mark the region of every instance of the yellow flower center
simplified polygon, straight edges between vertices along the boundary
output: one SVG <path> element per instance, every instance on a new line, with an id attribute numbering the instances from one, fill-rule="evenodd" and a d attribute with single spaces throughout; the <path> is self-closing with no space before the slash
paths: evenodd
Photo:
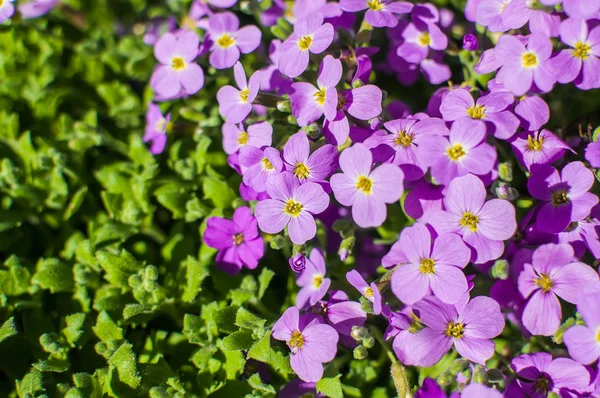
<path id="1" fill-rule="evenodd" d="M 476 105 L 469 107 L 467 110 L 468 115 L 473 119 L 483 119 L 485 116 L 485 107 L 480 105 Z"/>
<path id="2" fill-rule="evenodd" d="M 431 40 L 430 36 L 428 32 L 423 32 L 418 38 L 418 42 L 422 47 L 428 46 L 431 44 Z"/>
<path id="3" fill-rule="evenodd" d="M 234 45 L 235 43 L 235 39 L 227 33 L 222 33 L 217 40 L 217 45 L 221 48 L 226 49 Z"/>
<path id="4" fill-rule="evenodd" d="M 510 2 L 512 0 L 504 0 L 501 5 L 500 10 L 502 12 Z"/>
<path id="5" fill-rule="evenodd" d="M 239 233 L 234 235 L 233 236 L 233 240 L 235 245 L 241 245 L 243 242 L 244 244 L 244 237 L 243 233 Z"/>
<path id="6" fill-rule="evenodd" d="M 318 91 L 314 94 L 315 100 L 320 106 L 323 106 L 324 102 L 325 104 L 326 96 L 326 90 L 327 89 L 323 88 L 322 89 Z"/>
<path id="7" fill-rule="evenodd" d="M 248 134 L 247 132 L 241 131 L 238 135 L 237 142 L 241 145 L 246 145 L 248 141 Z"/>
<path id="8" fill-rule="evenodd" d="M 479 220 L 478 216 L 475 215 L 469 212 L 465 212 L 462 217 L 460 221 L 460 225 L 464 228 L 468 228 L 471 232 L 475 232 L 477 231 L 477 227 Z"/>
<path id="9" fill-rule="evenodd" d="M 195 21 L 187 15 L 183 17 L 180 25 L 183 27 L 184 27 L 189 30 L 195 30 L 196 26 Z M 0 6 L 2 1 L 3 0 L 0 0 Z"/>
<path id="10" fill-rule="evenodd" d="M 464 333 L 464 325 L 461 323 L 457 323 L 451 322 L 447 324 L 447 327 L 445 333 L 448 337 L 454 337 L 458 339 L 462 338 Z"/>
<path id="11" fill-rule="evenodd" d="M 586 60 L 589 56 L 591 51 L 591 47 L 589 44 L 582 42 L 577 42 L 575 45 L 575 50 L 574 48 L 573 54 L 574 56 L 583 60 Z"/>
<path id="12" fill-rule="evenodd" d="M 313 283 L 314 288 L 319 289 L 322 284 L 323 280 L 323 276 L 319 274 L 318 274 L 313 277 L 312 285 Z"/>
<path id="13" fill-rule="evenodd" d="M 434 274 L 435 272 L 435 262 L 433 259 L 429 258 L 423 258 L 425 259 L 421 259 L 420 272 L 424 274 Z"/>
<path id="14" fill-rule="evenodd" d="M 166 119 L 163 118 L 159 120 L 155 123 L 155 129 L 156 131 L 160 131 L 162 132 L 165 127 L 167 122 Z M 0 0 L 0 1 L 4 1 L 2 0 Z"/>
<path id="15" fill-rule="evenodd" d="M 598 327 L 596 335 L 596 339 L 599 344 L 600 344 L 600 327 Z"/>
<path id="16" fill-rule="evenodd" d="M 286 203 L 284 210 L 286 214 L 287 214 L 293 217 L 298 217 L 302 211 L 304 206 L 300 203 L 292 199 L 289 199 Z"/>
<path id="17" fill-rule="evenodd" d="M 303 347 L 304 343 L 304 339 L 302 333 L 298 331 L 294 331 L 292 335 L 288 344 L 292 349 L 298 349 Z"/>
<path id="18" fill-rule="evenodd" d="M 537 57 L 534 53 L 530 52 L 526 53 L 522 56 L 522 63 L 524 67 L 528 68 L 532 68 L 537 67 L 538 63 Z"/>
<path id="19" fill-rule="evenodd" d="M 569 198 L 566 191 L 564 190 L 559 190 L 552 193 L 552 204 L 557 207 L 558 206 L 565 204 L 569 202 Z"/>
<path id="20" fill-rule="evenodd" d="M 183 58 L 181 57 L 173 57 L 172 60 L 172 67 L 176 72 L 185 68 L 185 62 Z"/>
<path id="21" fill-rule="evenodd" d="M 384 7 L 384 6 L 381 1 L 382 0 L 369 0 L 367 3 L 368 8 L 374 11 L 379 11 L 383 9 Z"/>
<path id="22" fill-rule="evenodd" d="M 357 189 L 368 195 L 372 193 L 372 190 L 373 182 L 370 178 L 363 176 L 359 176 L 358 180 L 356 184 Z"/>
<path id="23" fill-rule="evenodd" d="M 294 171 L 294 176 L 297 178 L 301 179 L 305 179 L 309 176 L 310 172 L 309 168 L 304 164 L 300 162 L 298 163 L 297 163 L 295 168 Z"/>
<path id="24" fill-rule="evenodd" d="M 541 135 L 536 138 L 530 135 L 527 140 L 527 149 L 530 151 L 540 151 L 543 149 L 543 145 L 544 139 Z"/>
<path id="25" fill-rule="evenodd" d="M 374 296 L 373 289 L 371 287 L 367 287 L 364 291 L 364 296 L 368 299 L 372 299 Z"/>
<path id="26" fill-rule="evenodd" d="M 448 147 L 447 153 L 448 157 L 453 161 L 456 162 L 466 155 L 466 153 L 463 148 L 461 144 L 455 144 L 455 145 L 449 148 Z"/>
<path id="27" fill-rule="evenodd" d="M 541 288 L 543 292 L 547 292 L 551 290 L 554 285 L 553 281 L 550 278 L 547 274 L 541 273 L 539 277 L 538 278 L 534 278 L 534 282 L 537 286 Z"/>
<path id="28" fill-rule="evenodd" d="M 270 171 L 274 170 L 274 167 L 268 158 L 264 157 L 261 161 L 263 169 L 266 170 Z"/>
<path id="29" fill-rule="evenodd" d="M 307 35 L 300 38 L 297 43 L 299 48 L 303 51 L 307 51 L 310 47 L 312 43 L 313 39 L 311 35 Z"/>
<path id="30" fill-rule="evenodd" d="M 412 139 L 413 139 L 412 135 L 408 134 L 404 131 L 400 131 L 395 139 L 395 143 L 404 147 L 408 147 L 412 143 Z"/>
<path id="31" fill-rule="evenodd" d="M 241 90 L 239 94 L 240 98 L 243 103 L 247 103 L 249 95 L 249 88 L 247 87 L 242 90 Z"/>

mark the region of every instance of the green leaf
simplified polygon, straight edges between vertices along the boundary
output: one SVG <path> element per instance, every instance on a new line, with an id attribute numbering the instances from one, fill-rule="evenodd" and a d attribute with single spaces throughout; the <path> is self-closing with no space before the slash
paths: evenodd
<path id="1" fill-rule="evenodd" d="M 94 332 L 98 338 L 102 341 L 106 343 L 113 341 L 122 341 L 124 338 L 123 331 L 110 317 L 107 312 L 103 311 L 104 312 L 100 312 L 97 318 L 96 324 L 93 328 Z"/>
<path id="2" fill-rule="evenodd" d="M 129 289 L 128 279 L 131 275 L 136 273 L 143 268 L 143 265 L 136 260 L 130 253 L 123 249 L 116 254 L 110 251 L 102 250 L 96 252 L 96 258 L 106 273 L 105 275 L 105 279 L 114 285 L 119 286 L 125 289 Z"/>
<path id="3" fill-rule="evenodd" d="M 254 343 L 248 352 L 247 358 L 251 358 L 264 363 L 270 364 L 282 374 L 290 374 L 294 373 L 290 366 L 289 357 L 282 354 L 282 353 L 271 348 L 270 341 L 271 331 L 268 331 L 261 339 Z"/>
<path id="4" fill-rule="evenodd" d="M 199 335 L 200 330 L 204 325 L 204 323 L 200 317 L 196 315 L 189 314 L 185 314 L 183 321 L 183 334 L 187 337 L 189 342 L 193 344 L 200 344 L 204 343 L 204 339 L 200 338 Z"/>
<path id="5" fill-rule="evenodd" d="M 209 275 L 209 271 L 202 264 L 189 255 L 188 257 L 182 264 L 186 271 L 186 284 L 182 296 L 182 301 L 190 303 L 194 301 L 201 290 L 201 286 L 203 282 Z"/>
<path id="6" fill-rule="evenodd" d="M 4 266 L 8 268 L 8 271 L 0 270 L 0 292 L 8 296 L 18 296 L 27 293 L 31 278 L 31 275 L 28 269 L 22 265 L 18 257 L 13 255 L 5 261 Z"/>
<path id="7" fill-rule="evenodd" d="M 247 350 L 251 348 L 254 342 L 251 332 L 247 331 L 239 331 L 226 336 L 222 341 L 221 348 L 226 351 L 234 351 Z"/>
<path id="8" fill-rule="evenodd" d="M 173 213 L 173 219 L 179 219 L 184 218 L 186 214 L 186 204 L 190 195 L 181 183 L 171 182 L 163 185 L 154 192 L 158 202 Z"/>
<path id="9" fill-rule="evenodd" d="M 17 334 L 18 334 L 17 328 L 14 319 L 14 317 L 11 317 L 11 318 L 4 322 L 0 328 L 0 342 L 2 342 L 7 339 Z"/>
<path id="10" fill-rule="evenodd" d="M 237 326 L 248 329 L 252 330 L 257 329 L 262 329 L 267 321 L 259 317 L 242 307 L 240 307 L 236 314 L 235 322 Z"/>
<path id="11" fill-rule="evenodd" d="M 262 269 L 261 273 L 258 278 L 259 283 L 258 298 L 261 300 L 263 296 L 271 281 L 275 274 L 273 271 L 265 267 L 265 268 Z"/>
<path id="12" fill-rule="evenodd" d="M 78 190 L 74 193 L 64 213 L 63 218 L 66 221 L 70 219 L 79 209 L 83 203 L 88 190 L 87 186 L 83 186 Z"/>
<path id="13" fill-rule="evenodd" d="M 62 262 L 56 258 L 49 258 L 47 259 L 39 259 L 37 266 L 37 272 L 33 275 L 32 281 L 37 284 L 43 289 L 49 289 L 51 293 L 68 292 L 73 291 L 75 286 L 72 268 L 71 266 Z"/>
<path id="14" fill-rule="evenodd" d="M 136 364 L 136 358 L 132 349 L 132 345 L 128 343 L 123 343 L 113 354 L 108 361 L 109 365 L 117 369 L 119 380 L 132 388 L 137 388 L 141 381 L 141 377 L 139 376 Z"/>
<path id="15" fill-rule="evenodd" d="M 217 208 L 230 208 L 233 201 L 237 196 L 231 187 L 224 181 L 215 177 L 206 177 L 203 182 L 202 186 L 204 194 L 204 199 L 210 199 Z M 213 174 L 216 174 L 213 169 Z M 208 169 L 212 170 L 209 166 Z"/>
<path id="16" fill-rule="evenodd" d="M 342 385 L 340 379 L 342 374 L 338 374 L 338 375 L 332 378 L 323 378 L 316 383 L 316 387 L 317 391 L 322 393 L 329 397 L 336 398 L 343 398 Z"/>
<path id="17" fill-rule="evenodd" d="M 83 393 L 86 398 L 102 398 L 103 395 L 102 388 L 98 379 L 95 375 L 93 376 L 86 373 L 75 373 L 73 376 L 73 380 L 76 387 Z"/>
<path id="18" fill-rule="evenodd" d="M 253 389 L 257 391 L 263 396 L 274 396 L 276 393 L 276 391 L 272 385 L 266 384 L 261 380 L 259 373 L 255 373 L 248 379 L 248 383 Z"/>
<path id="19" fill-rule="evenodd" d="M 237 379 L 244 369 L 246 362 L 244 356 L 241 351 L 224 351 L 225 361 L 223 365 L 223 369 L 225 370 L 227 379 Z"/>
<path id="20" fill-rule="evenodd" d="M 78 345 L 76 346 L 82 347 L 87 341 L 89 337 L 89 330 L 86 326 L 87 315 L 84 313 L 77 313 L 66 316 L 66 327 L 62 331 L 68 343 L 73 346 Z"/>
<path id="21" fill-rule="evenodd" d="M 234 306 L 230 306 L 222 309 L 215 313 L 212 318 L 216 324 L 220 332 L 225 333 L 231 333 L 237 331 L 238 329 L 235 324 L 236 316 L 237 310 L 238 312 L 238 307 Z"/>
<path id="22" fill-rule="evenodd" d="M 68 360 L 54 359 L 50 359 L 46 360 L 41 360 L 33 364 L 35 368 L 42 372 L 50 372 L 61 373 L 65 372 L 70 369 L 70 364 Z"/>
<path id="23" fill-rule="evenodd" d="M 34 368 L 21 379 L 16 381 L 16 387 L 18 395 L 21 397 L 38 396 L 37 392 L 38 393 L 45 392 L 45 388 L 43 384 L 43 379 L 42 372 Z"/>

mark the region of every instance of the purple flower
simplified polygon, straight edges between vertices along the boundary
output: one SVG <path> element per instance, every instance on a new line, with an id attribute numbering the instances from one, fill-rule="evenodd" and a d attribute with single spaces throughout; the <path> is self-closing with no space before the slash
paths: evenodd
<path id="1" fill-rule="evenodd" d="M 579 299 L 586 285 L 591 282 L 598 280 L 598 274 L 589 266 L 580 262 L 573 262 L 574 256 L 573 248 L 568 244 L 546 244 L 539 247 L 534 251 L 531 264 L 524 264 L 524 270 L 519 274 L 518 281 L 519 291 L 525 299 L 529 298 L 524 310 L 522 319 L 524 327 L 534 335 L 540 335 L 549 336 L 554 334 L 560 325 L 562 314 L 561 307 L 558 297 L 568 302 L 575 304 L 579 303 Z"/>
<path id="2" fill-rule="evenodd" d="M 381 165 L 371 171 L 373 160 L 370 150 L 363 144 L 355 144 L 343 151 L 340 157 L 340 166 L 343 173 L 333 175 L 330 181 L 336 200 L 345 206 L 352 206 L 352 216 L 357 225 L 364 228 L 381 226 L 386 219 L 387 213 L 386 204 L 395 202 L 399 200 L 403 191 L 403 173 L 397 166 L 390 164 Z"/>
<path id="3" fill-rule="evenodd" d="M 514 111 L 517 116 L 521 119 L 521 125 L 524 129 L 532 131 L 538 130 L 549 121 L 550 113 L 549 107 L 543 99 L 536 95 L 525 95 L 518 98 L 515 104 Z"/>
<path id="4" fill-rule="evenodd" d="M 315 248 L 311 251 L 310 256 L 306 261 L 306 266 L 296 281 L 297 285 L 301 287 L 296 297 L 296 306 L 300 309 L 304 309 L 308 307 L 316 305 L 326 294 L 331 283 L 330 278 L 325 278 L 326 268 L 324 256 L 320 249 Z"/>
<path id="5" fill-rule="evenodd" d="M 296 273 L 300 273 L 306 268 L 306 264 L 307 260 L 304 254 L 303 253 L 299 253 L 289 258 L 289 264 L 292 270 Z"/>
<path id="6" fill-rule="evenodd" d="M 443 389 L 439 386 L 436 380 L 428 377 L 424 379 L 422 385 L 419 389 L 415 394 L 415 398 L 447 398 L 447 396 Z"/>
<path id="7" fill-rule="evenodd" d="M 518 134 L 511 142 L 516 157 L 530 172 L 533 165 L 540 164 L 551 164 L 562 157 L 566 149 L 572 151 L 568 145 L 549 130 L 544 129 L 540 131 L 525 131 Z"/>
<path id="8" fill-rule="evenodd" d="M 301 185 L 291 172 L 285 172 L 271 178 L 267 181 L 266 188 L 268 193 L 272 199 L 263 200 L 256 205 L 255 212 L 260 229 L 269 234 L 279 233 L 287 226 L 290 239 L 296 244 L 302 244 L 316 236 L 316 224 L 312 215 L 322 213 L 329 206 L 329 197 L 320 185 L 312 182 L 307 182 Z"/>
<path id="9" fill-rule="evenodd" d="M 497 301 L 483 296 L 473 298 L 464 307 L 459 310 L 455 306 L 443 303 L 435 297 L 429 296 L 416 303 L 413 307 L 419 314 L 420 320 L 426 327 L 415 335 L 412 349 L 419 359 L 421 366 L 431 366 L 437 363 L 453 345 L 460 355 L 469 360 L 483 365 L 494 353 L 495 344 L 491 340 L 501 333 L 505 325 L 504 319 Z"/>
<path id="10" fill-rule="evenodd" d="M 365 21 L 375 27 L 395 27 L 398 23 L 398 18 L 393 14 L 405 14 L 410 13 L 413 8 L 413 4 L 406 2 L 396 2 L 392 0 L 340 0 L 340 7 L 343 11 L 352 12 L 359 12 L 363 10 L 367 10 L 365 16 Z"/>
<path id="11" fill-rule="evenodd" d="M 247 54 L 252 52 L 260 45 L 261 37 L 261 32 L 256 26 L 250 25 L 239 28 L 239 21 L 236 15 L 230 12 L 212 14 L 209 19 L 208 30 L 212 43 L 210 58 L 210 64 L 218 69 L 224 69 L 232 67 L 239 59 L 240 53 Z"/>
<path id="12" fill-rule="evenodd" d="M 333 120 L 337 113 L 338 95 L 336 87 L 342 76 L 342 67 L 341 62 L 328 54 L 322 61 L 317 81 L 318 89 L 309 83 L 304 82 L 300 82 L 292 84 L 293 91 L 289 95 L 293 114 L 300 126 L 305 126 L 317 120 L 324 114 L 328 120 Z"/>
<path id="13" fill-rule="evenodd" d="M 199 36 L 194 32 L 190 31 L 186 31 L 176 36 L 171 33 L 166 33 L 159 39 L 154 48 L 154 55 L 161 64 L 155 68 L 151 78 L 151 86 L 158 95 L 166 99 L 174 98 L 182 93 L 189 95 L 194 94 L 200 90 L 204 83 L 204 75 L 203 71 L 199 65 L 193 62 L 198 55 L 199 41 Z"/>
<path id="14" fill-rule="evenodd" d="M 445 35 L 436 24 L 413 23 L 409 23 L 403 31 L 402 36 L 405 42 L 397 48 L 397 55 L 408 62 L 417 64 L 426 59 L 429 53 L 429 49 L 441 51 L 447 48 L 448 40 Z"/>
<path id="15" fill-rule="evenodd" d="M 248 145 L 253 147 L 260 148 L 271 145 L 272 141 L 273 128 L 269 122 L 260 122 L 249 125 L 245 131 L 242 124 L 239 125 L 226 123 L 222 125 L 223 144 L 223 148 L 226 154 L 230 155 L 236 153 L 242 148 Z"/>
<path id="16" fill-rule="evenodd" d="M 405 211 L 407 215 L 421 222 L 427 223 L 431 214 L 438 210 L 442 210 L 444 197 L 443 192 L 444 186 L 431 184 L 430 182 L 425 179 L 420 179 L 405 197 L 404 202 Z M 387 267 L 386 263 L 382 264 Z"/>
<path id="17" fill-rule="evenodd" d="M 561 389 L 566 389 L 581 390 L 586 388 L 590 382 L 590 376 L 585 367 L 569 358 L 559 358 L 552 360 L 551 354 L 543 352 L 539 352 L 532 354 L 526 354 L 518 356 L 511 361 L 511 367 L 517 375 L 517 384 L 523 391 L 527 397 L 536 398 L 546 398 L 549 392 L 553 392 L 560 396 Z"/>
<path id="18" fill-rule="evenodd" d="M 258 233 L 256 217 L 252 216 L 251 210 L 247 207 L 240 207 L 234 211 L 233 220 L 230 220 L 219 217 L 212 217 L 207 220 L 207 227 L 203 236 L 204 243 L 208 246 L 219 250 L 216 260 L 217 266 L 226 272 L 233 275 L 238 273 L 243 266 L 249 269 L 256 269 L 259 260 L 264 256 L 264 247 L 263 240 Z"/>
<path id="19" fill-rule="evenodd" d="M 165 147 L 167 139 L 167 133 L 171 128 L 170 113 L 165 116 L 164 117 L 159 107 L 155 103 L 150 103 L 146 117 L 146 122 L 145 133 L 143 139 L 144 142 L 152 142 L 150 150 L 151 153 L 156 155 L 162 153 Z"/>
<path id="20" fill-rule="evenodd" d="M 480 0 L 479 4 L 475 7 L 476 22 L 488 28 L 492 32 L 504 32 L 509 29 L 505 24 L 502 17 L 502 13 L 506 5 L 512 0 Z"/>
<path id="21" fill-rule="evenodd" d="M 585 153 L 585 159 L 589 162 L 591 167 L 596 168 L 600 167 L 600 142 L 591 142 L 586 146 Z"/>
<path id="22" fill-rule="evenodd" d="M 391 283 L 392 292 L 405 304 L 414 304 L 428 294 L 430 290 L 443 302 L 449 304 L 456 304 L 468 290 L 467 282 L 462 270 L 469 263 L 471 252 L 458 235 L 450 233 L 440 235 L 434 240 L 428 228 L 424 224 L 418 223 L 413 226 L 403 230 L 398 241 L 391 248 L 388 258 L 394 255 L 396 264 L 401 264 L 393 273 Z"/>
<path id="23" fill-rule="evenodd" d="M 427 118 L 422 120 L 414 119 L 397 119 L 385 123 L 384 127 L 392 134 L 374 135 L 364 141 L 365 146 L 371 149 L 376 161 L 387 161 L 400 167 L 404 173 L 406 180 L 415 180 L 421 178 L 426 171 L 426 167 L 419 162 L 417 154 L 419 145 L 437 139 L 439 135 L 447 135 L 449 132 L 442 119 L 435 118 Z"/>
<path id="24" fill-rule="evenodd" d="M 465 387 L 462 392 L 460 396 L 462 398 L 483 398 L 481 397 L 490 398 L 502 398 L 503 394 L 494 388 L 488 387 L 482 384 L 474 384 L 472 383 Z"/>
<path id="25" fill-rule="evenodd" d="M 590 364 L 596 361 L 600 356 L 600 292 L 593 292 L 581 296 L 577 305 L 577 310 L 585 322 L 585 325 L 576 325 L 569 328 L 564 334 L 564 341 L 572 358 L 583 364 Z"/>
<path id="26" fill-rule="evenodd" d="M 496 60 L 503 68 L 498 72 L 503 76 L 502 82 L 507 89 L 517 96 L 523 95 L 529 91 L 534 83 L 543 92 L 547 92 L 551 90 L 556 80 L 552 66 L 549 60 L 552 53 L 552 43 L 548 37 L 539 33 L 535 33 L 530 36 L 526 46 L 513 36 L 509 35 L 503 35 L 499 40 L 494 50 L 494 55 Z"/>
<path id="27" fill-rule="evenodd" d="M 533 33 L 543 34 L 546 37 L 554 37 L 558 35 L 558 30 L 561 18 L 557 13 L 549 13 L 545 10 L 539 8 L 539 2 L 536 7 L 537 1 L 527 0 L 511 0 L 506 5 L 502 12 L 502 21 L 507 29 L 518 29 L 529 22 L 529 30 Z"/>
<path id="28" fill-rule="evenodd" d="M 28 19 L 32 18 L 36 18 L 44 15 L 54 8 L 61 0 L 34 0 L 23 3 L 19 2 L 18 8 L 23 18 Z M 7 0 L 8 2 L 12 2 L 14 0 Z"/>
<path id="29" fill-rule="evenodd" d="M 540 165 L 532 168 L 532 174 L 528 181 L 527 187 L 531 195 L 544 203 L 540 205 L 536 223 L 541 232 L 556 233 L 563 231 L 573 221 L 579 221 L 588 216 L 591 210 L 598 202 L 598 197 L 589 192 L 595 180 L 593 173 L 585 167 L 582 162 L 577 161 L 568 164 L 562 169 L 560 176 L 556 169 L 548 165 Z"/>
<path id="30" fill-rule="evenodd" d="M 0 23 L 1 23 L 6 20 L 13 16 L 15 9 L 13 4 L 11 3 L 15 0 L 7 0 L 0 3 Z"/>
<path id="31" fill-rule="evenodd" d="M 373 304 L 373 308 L 374 314 L 379 315 L 382 311 L 382 299 L 381 294 L 375 282 L 373 282 L 369 285 L 357 270 L 351 270 L 346 274 L 346 278 L 350 284 L 354 287 L 366 298 Z"/>
<path id="32" fill-rule="evenodd" d="M 339 336 L 335 329 L 327 324 L 319 323 L 319 318 L 306 315 L 300 316 L 297 307 L 289 307 L 272 328 L 272 338 L 286 342 L 291 351 L 290 362 L 292 368 L 302 381 L 313 382 L 319 381 L 323 375 L 323 363 L 331 361 L 335 358 Z"/>
<path id="33" fill-rule="evenodd" d="M 333 41 L 334 31 L 333 26 L 329 23 L 323 24 L 323 15 L 318 13 L 296 22 L 293 33 L 280 47 L 281 54 L 278 61 L 278 69 L 285 75 L 294 78 L 303 73 L 307 68 L 309 61 L 309 53 L 319 54 L 325 51 Z"/>
<path id="34" fill-rule="evenodd" d="M 499 92 L 489 94 L 481 97 L 475 102 L 467 89 L 456 89 L 450 91 L 444 99 L 440 107 L 440 111 L 445 121 L 458 121 L 462 119 L 471 121 L 474 124 L 480 124 L 484 121 L 487 126 L 489 131 L 494 133 L 495 137 L 502 139 L 507 139 L 513 136 L 519 126 L 519 122 L 518 118 L 506 109 L 513 104 L 514 100 L 512 94 Z"/>
<path id="35" fill-rule="evenodd" d="M 248 83 L 245 72 L 241 63 L 237 62 L 234 67 L 234 75 L 236 83 L 239 89 L 229 85 L 221 87 L 217 94 L 217 98 L 219 105 L 219 113 L 225 118 L 227 123 L 233 124 L 242 122 L 250 113 L 252 109 L 252 103 L 258 94 L 260 74 L 259 72 L 254 73 L 250 78 Z"/>
<path id="36" fill-rule="evenodd" d="M 262 149 L 250 146 L 245 146 L 240 150 L 239 159 L 240 164 L 246 169 L 243 172 L 243 183 L 251 187 L 257 192 L 262 192 L 266 190 L 267 182 L 274 176 L 282 172 L 283 168 L 283 163 L 281 159 L 279 151 L 275 148 L 269 147 Z"/>
<path id="37" fill-rule="evenodd" d="M 328 302 L 324 301 L 321 302 L 323 315 L 326 322 L 336 329 L 337 332 L 346 336 L 350 336 L 352 331 L 353 326 L 363 326 L 367 319 L 367 315 L 362 309 L 360 303 L 348 300 L 348 296 L 342 291 L 332 291 L 330 294 L 330 299 Z"/>
<path id="38" fill-rule="evenodd" d="M 553 6 L 559 3 L 562 3 L 562 7 L 564 12 L 570 17 L 584 18 L 588 19 L 594 17 L 600 10 L 600 1 L 598 0 L 539 0 L 543 5 Z"/>
<path id="39" fill-rule="evenodd" d="M 470 51 L 474 51 L 478 50 L 479 46 L 478 40 L 476 35 L 469 33 L 470 34 L 466 34 L 463 38 L 463 49 Z"/>
<path id="40" fill-rule="evenodd" d="M 560 33 L 561 41 L 571 48 L 562 50 L 554 57 L 551 60 L 557 79 L 558 83 L 566 83 L 573 82 L 579 89 L 586 90 L 600 88 L 600 27 L 596 27 L 589 32 L 587 22 L 582 19 L 571 18 L 562 22 L 560 26 Z"/>
<path id="41" fill-rule="evenodd" d="M 431 136 L 428 141 L 419 147 L 419 160 L 423 166 L 431 168 L 431 174 L 437 182 L 446 185 L 455 178 L 470 174 L 485 175 L 491 171 L 497 159 L 495 148 L 486 143 L 486 129 L 484 123 L 474 122 L 466 118 L 461 118 L 452 124 L 449 137 L 437 136 Z"/>
<path id="42" fill-rule="evenodd" d="M 439 234 L 452 232 L 457 233 L 463 237 L 463 241 L 472 248 L 473 253 L 472 258 L 474 263 L 482 263 L 499 258 L 504 250 L 503 240 L 509 239 L 514 233 L 516 229 L 515 212 L 514 208 L 510 202 L 500 199 L 493 199 L 485 202 L 486 191 L 482 181 L 473 174 L 453 179 L 449 184 L 444 202 L 446 210 L 433 213 L 430 217 L 429 222 Z"/>
<path id="43" fill-rule="evenodd" d="M 327 187 L 328 183 L 325 180 L 331 176 L 338 168 L 338 153 L 337 148 L 332 145 L 327 144 L 319 148 L 311 154 L 309 141 L 305 132 L 301 131 L 290 137 L 283 149 L 283 157 L 286 171 L 293 173 L 294 177 L 298 179 L 301 184 L 310 181 L 315 182 Z"/>

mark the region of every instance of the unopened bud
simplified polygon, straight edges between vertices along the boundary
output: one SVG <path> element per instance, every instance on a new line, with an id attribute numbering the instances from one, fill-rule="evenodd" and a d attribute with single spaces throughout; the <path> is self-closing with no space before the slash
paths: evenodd
<path id="1" fill-rule="evenodd" d="M 294 256 L 292 256 L 289 260 L 289 264 L 291 268 L 295 273 L 299 273 L 303 271 L 305 269 L 306 263 L 306 258 L 303 253 L 299 253 Z"/>
<path id="2" fill-rule="evenodd" d="M 506 280 L 508 277 L 509 265 L 508 261 L 503 259 L 498 259 L 500 260 L 496 260 L 490 271 L 491 276 L 496 279 Z"/>
<path id="3" fill-rule="evenodd" d="M 363 86 L 365 84 L 359 79 L 357 79 L 352 82 L 352 88 L 359 88 Z"/>
<path id="4" fill-rule="evenodd" d="M 316 123 L 312 123 L 307 126 L 303 127 L 303 129 L 311 140 L 315 140 L 319 138 L 321 136 L 322 132 L 322 127 Z"/>
<path id="5" fill-rule="evenodd" d="M 449 369 L 449 371 L 453 373 L 453 374 L 457 374 L 461 372 L 465 369 L 466 369 L 469 364 L 469 361 L 465 359 L 461 358 L 454 360 Z"/>
<path id="6" fill-rule="evenodd" d="M 490 383 L 495 384 L 499 384 L 504 382 L 504 376 L 500 370 L 498 369 L 489 369 L 487 372 L 487 378 Z"/>
<path id="7" fill-rule="evenodd" d="M 364 347 L 369 348 L 373 348 L 375 344 L 375 340 L 374 337 L 370 336 L 366 337 L 365 337 L 362 342 Z"/>
<path id="8" fill-rule="evenodd" d="M 363 340 L 368 334 L 368 333 L 367 329 L 361 326 L 353 326 L 351 332 L 351 336 L 354 340 L 359 341 Z"/>
<path id="9" fill-rule="evenodd" d="M 285 246 L 287 242 L 286 238 L 281 235 L 276 235 L 271 239 L 270 243 L 270 247 L 275 250 L 280 250 Z"/>
<path id="10" fill-rule="evenodd" d="M 476 365 L 474 369 L 473 375 L 472 378 L 472 382 L 481 384 L 485 384 L 487 377 L 486 373 L 486 369 L 482 366 L 480 365 Z"/>
<path id="11" fill-rule="evenodd" d="M 360 360 L 367 358 L 368 354 L 368 351 L 364 346 L 360 345 L 354 349 L 353 354 L 354 358 Z"/>
<path id="12" fill-rule="evenodd" d="M 456 376 L 451 373 L 450 371 L 446 370 L 439 376 L 437 380 L 439 385 L 442 386 L 447 386 L 451 384 L 456 380 Z"/>
<path id="13" fill-rule="evenodd" d="M 475 51 L 477 50 L 479 46 L 477 37 L 473 34 L 468 34 L 463 37 L 463 49 L 470 51 Z"/>
<path id="14" fill-rule="evenodd" d="M 283 101 L 278 101 L 276 105 L 277 108 L 280 112 L 291 113 L 291 104 L 289 100 L 281 100 Z"/>
<path id="15" fill-rule="evenodd" d="M 148 265 L 144 270 L 144 275 L 145 279 L 151 280 L 154 281 L 158 279 L 159 275 L 158 269 L 153 265 Z"/>
<path id="16" fill-rule="evenodd" d="M 379 128 L 380 128 L 382 120 L 378 117 L 376 117 L 374 118 L 369 120 L 369 125 L 371 129 L 375 130 Z"/>
<path id="17" fill-rule="evenodd" d="M 503 181 L 510 182 L 513 180 L 513 167 L 511 163 L 504 162 L 499 164 L 498 169 L 499 176 Z"/>
<path id="18" fill-rule="evenodd" d="M 512 201 L 516 200 L 519 196 L 518 191 L 517 191 L 509 185 L 503 182 L 499 182 L 495 188 L 495 193 L 498 198 L 510 201 Z"/>
<path id="19" fill-rule="evenodd" d="M 356 240 L 355 236 L 350 236 L 350 237 L 343 239 L 340 245 L 338 252 L 339 255 L 341 260 L 344 261 L 346 260 L 349 254 L 351 254 L 355 244 Z"/>

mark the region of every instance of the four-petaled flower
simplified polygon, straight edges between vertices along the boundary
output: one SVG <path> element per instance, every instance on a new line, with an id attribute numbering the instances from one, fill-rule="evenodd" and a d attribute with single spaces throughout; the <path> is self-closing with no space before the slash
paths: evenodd
<path id="1" fill-rule="evenodd" d="M 239 89 L 229 85 L 220 88 L 217 94 L 217 98 L 219 105 L 219 113 L 225 118 L 227 123 L 233 124 L 242 122 L 250 113 L 252 109 L 252 103 L 255 99 L 259 90 L 259 83 L 260 75 L 257 71 L 251 76 L 248 82 L 242 64 L 237 62 L 234 67 L 234 77 Z"/>
<path id="2" fill-rule="evenodd" d="M 260 45 L 261 37 L 261 32 L 257 27 L 252 25 L 239 28 L 239 21 L 236 15 L 230 12 L 215 13 L 209 18 L 208 27 L 208 32 L 212 43 L 211 54 L 209 60 L 211 65 L 218 69 L 224 69 L 232 67 L 238 60 L 240 56 L 240 52 L 246 54 L 253 52 Z"/>

